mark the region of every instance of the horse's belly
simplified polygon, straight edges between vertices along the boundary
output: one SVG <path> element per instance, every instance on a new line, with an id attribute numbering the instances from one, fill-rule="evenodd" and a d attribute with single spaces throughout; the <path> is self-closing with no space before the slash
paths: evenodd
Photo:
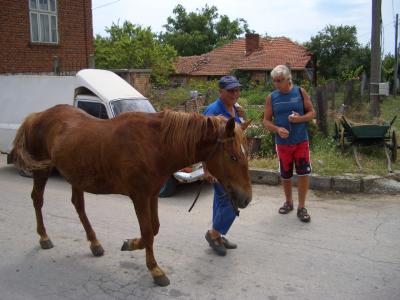
<path id="1" fill-rule="evenodd" d="M 97 170 L 89 168 L 84 168 L 80 169 L 75 167 L 73 168 L 64 168 L 56 166 L 62 176 L 74 187 L 80 190 L 91 193 L 96 194 L 117 194 L 124 193 L 118 187 L 119 185 L 115 177 L 115 175 L 114 179 L 111 173 L 106 174 Z"/>

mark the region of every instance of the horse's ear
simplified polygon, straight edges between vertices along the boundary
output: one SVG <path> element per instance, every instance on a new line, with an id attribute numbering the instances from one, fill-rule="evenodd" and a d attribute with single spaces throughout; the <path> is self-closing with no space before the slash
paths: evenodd
<path id="1" fill-rule="evenodd" d="M 227 137 L 231 137 L 234 136 L 235 123 L 235 119 L 233 117 L 229 119 L 226 124 L 226 131 L 225 129 Z"/>
<path id="2" fill-rule="evenodd" d="M 249 120 L 244 122 L 240 124 L 241 128 L 243 131 L 251 124 L 252 120 L 252 119 Z"/>

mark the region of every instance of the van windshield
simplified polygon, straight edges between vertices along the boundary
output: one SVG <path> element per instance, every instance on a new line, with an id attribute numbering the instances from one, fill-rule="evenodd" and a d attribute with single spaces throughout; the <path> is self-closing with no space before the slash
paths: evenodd
<path id="1" fill-rule="evenodd" d="M 114 101 L 111 104 L 111 105 L 116 116 L 124 112 L 145 112 L 152 113 L 156 112 L 156 111 L 150 102 L 146 99 L 122 99 L 124 100 L 120 100 Z"/>

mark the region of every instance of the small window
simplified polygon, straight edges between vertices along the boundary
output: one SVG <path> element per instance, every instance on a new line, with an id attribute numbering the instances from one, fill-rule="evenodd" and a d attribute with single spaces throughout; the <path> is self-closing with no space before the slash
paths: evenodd
<path id="1" fill-rule="evenodd" d="M 78 101 L 77 106 L 79 108 L 83 110 L 87 113 L 97 118 L 102 119 L 108 119 L 108 117 L 105 105 L 101 103 L 96 102 L 82 101 Z"/>
<path id="2" fill-rule="evenodd" d="M 29 0 L 30 20 L 31 41 L 39 43 L 58 43 L 57 13 L 57 5 L 56 0 Z"/>

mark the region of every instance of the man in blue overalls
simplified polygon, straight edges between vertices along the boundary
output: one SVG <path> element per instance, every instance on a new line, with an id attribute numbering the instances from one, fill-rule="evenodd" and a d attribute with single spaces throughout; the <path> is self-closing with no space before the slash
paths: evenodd
<path id="1" fill-rule="evenodd" d="M 217 254 L 222 256 L 226 255 L 227 251 L 226 249 L 233 249 L 237 248 L 237 245 L 228 241 L 224 236 L 228 231 L 235 219 L 236 215 L 228 196 L 221 184 L 217 182 L 216 178 L 212 176 L 203 164 L 205 176 L 205 179 L 213 184 L 214 194 L 213 209 L 212 228 L 206 232 L 205 237 L 211 247 Z M 221 115 L 227 118 L 234 117 L 237 123 L 241 123 L 242 120 L 239 116 L 237 107 L 235 105 L 240 95 L 240 82 L 233 76 L 224 76 L 219 80 L 220 96 L 217 100 L 209 105 L 204 111 L 204 115 L 216 116 Z"/>

